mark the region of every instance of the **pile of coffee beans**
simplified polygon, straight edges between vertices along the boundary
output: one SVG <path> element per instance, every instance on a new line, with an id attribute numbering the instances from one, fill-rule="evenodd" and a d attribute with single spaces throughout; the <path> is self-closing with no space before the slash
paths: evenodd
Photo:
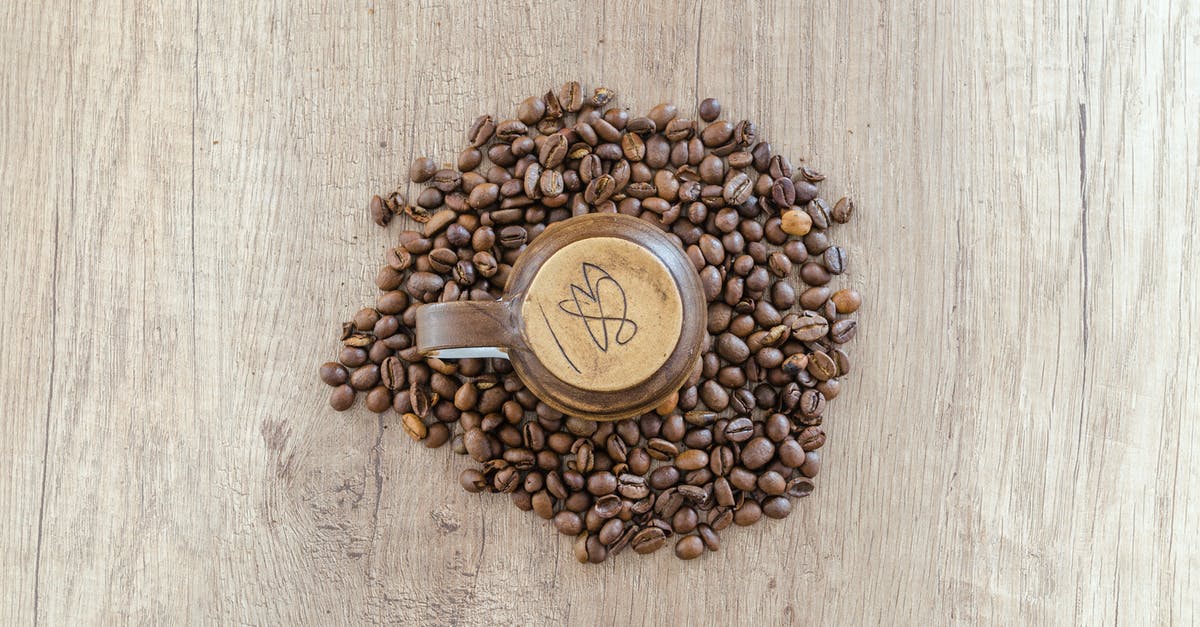
<path id="1" fill-rule="evenodd" d="M 339 359 L 320 366 L 320 378 L 333 388 L 329 404 L 338 411 L 350 409 L 361 392 L 369 412 L 396 411 L 406 434 L 432 449 L 446 444 L 479 463 L 458 478 L 468 492 L 506 492 L 517 506 L 552 522 L 558 531 L 575 538 L 574 551 L 580 562 L 599 562 L 626 549 L 645 555 L 672 543 L 677 557 L 690 560 L 720 546 L 720 531 L 790 514 L 794 498 L 809 496 L 820 468 L 824 413 L 852 365 L 843 347 L 855 336 L 861 298 L 857 291 L 830 285 L 847 270 L 847 252 L 831 241 L 830 228 L 851 218 L 855 203 L 846 197 L 831 204 L 820 196 L 821 174 L 774 152 L 753 121 L 722 119 L 721 103 L 710 97 L 699 104 L 695 120 L 664 102 L 638 117 L 615 105 L 615 92 L 602 87 L 588 93 L 575 81 L 559 88 L 521 101 L 514 118 L 479 117 L 466 130 L 466 145 L 451 168 L 424 156 L 411 163 L 410 180 L 424 186 L 411 205 L 401 191 L 371 198 L 368 211 L 379 225 L 403 214 L 421 226 L 401 233 L 375 278 L 381 296 L 342 327 Z M 517 257 L 550 224 L 595 211 L 642 217 L 674 237 L 697 269 L 708 303 L 708 338 L 701 363 L 682 389 L 653 411 L 636 418 L 604 423 L 561 414 L 535 398 L 504 359 L 427 360 L 416 352 L 413 328 L 417 306 L 434 301 L 498 299 Z"/>

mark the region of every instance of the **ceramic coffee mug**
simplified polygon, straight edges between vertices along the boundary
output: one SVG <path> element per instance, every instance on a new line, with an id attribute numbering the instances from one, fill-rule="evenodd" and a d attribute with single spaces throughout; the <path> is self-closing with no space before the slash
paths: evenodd
<path id="1" fill-rule="evenodd" d="M 502 299 L 495 301 L 459 301 L 422 305 L 416 317 L 416 346 L 423 355 L 442 358 L 499 357 L 510 359 L 517 374 L 540 400 L 567 415 L 598 420 L 613 420 L 637 415 L 657 406 L 679 389 L 699 362 L 707 319 L 706 303 L 697 273 L 682 249 L 660 229 L 636 217 L 614 214 L 588 214 L 551 225 L 527 247 L 512 268 Z"/>

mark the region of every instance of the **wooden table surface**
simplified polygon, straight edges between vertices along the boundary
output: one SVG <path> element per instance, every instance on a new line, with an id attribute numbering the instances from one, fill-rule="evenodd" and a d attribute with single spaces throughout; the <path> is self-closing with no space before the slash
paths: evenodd
<path id="1" fill-rule="evenodd" d="M 0 185 L 6 246 L 1 248 L 0 455 L 0 624 L 670 623 L 687 624 L 1190 624 L 1200 620 L 1200 411 L 1197 254 L 1200 250 L 1200 4 L 1174 1 L 967 3 L 670 1 L 649 11 L 633 0 L 546 3 L 430 2 L 8 0 L 0 4 Z M 366 216 L 366 199 L 401 182 L 414 154 L 452 159 L 470 118 L 513 111 L 519 99 L 571 79 L 612 87 L 637 112 L 667 98 L 690 110 L 703 97 L 718 96 L 730 116 L 754 118 L 777 149 L 828 174 L 825 193 L 857 198 L 857 219 L 838 233 L 852 260 L 846 281 L 865 294 L 853 374 L 825 417 L 830 439 L 817 491 L 787 519 L 727 531 L 720 551 L 686 564 L 667 552 L 584 567 L 573 561 L 569 540 L 501 497 L 465 494 L 455 479 L 467 460 L 412 444 L 391 415 L 331 412 L 314 367 L 335 354 L 338 323 L 374 298 L 373 271 L 402 226 L 379 229 Z"/>

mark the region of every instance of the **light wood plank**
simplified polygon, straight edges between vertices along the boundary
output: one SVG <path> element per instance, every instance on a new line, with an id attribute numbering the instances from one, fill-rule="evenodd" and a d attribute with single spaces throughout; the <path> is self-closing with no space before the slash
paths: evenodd
<path id="1" fill-rule="evenodd" d="M 190 215 L 192 143 L 194 4 L 78 2 L 70 13 L 70 146 L 61 148 L 73 156 L 72 199 L 60 208 L 56 327 L 64 330 L 54 344 L 56 369 L 50 416 L 38 620 L 48 624 L 159 623 L 198 619 L 191 601 L 203 597 L 211 572 L 203 568 L 210 537 L 201 500 L 208 491 L 203 427 L 195 412 L 192 262 Z"/>
<path id="2" fill-rule="evenodd" d="M 1087 116 L 1080 128 L 1079 148 L 1088 163 L 1081 180 L 1086 200 L 1083 213 L 1087 299 L 1085 314 L 1083 409 L 1077 431 L 1083 461 L 1069 488 L 1073 498 L 1064 505 L 1072 523 L 1072 556 L 1078 596 L 1073 623 L 1190 624 L 1197 621 L 1196 594 L 1200 569 L 1200 469 L 1197 465 L 1200 448 L 1200 342 L 1193 327 L 1200 314 L 1195 254 L 1200 248 L 1200 189 L 1200 11 L 1193 3 L 1112 3 L 1095 5 L 1082 17 L 1084 93 L 1078 106 Z"/>
<path id="3" fill-rule="evenodd" d="M 72 205 L 69 90 L 70 14 L 46 11 L 40 3 L 19 1 L 0 4 L 0 95 L 0 225 L 9 241 L 0 251 L 0 363 L 0 463 L 5 468 L 0 483 L 0 612 L 1 624 L 29 624 L 38 612 L 39 571 L 38 562 L 44 539 L 42 533 L 46 438 L 58 368 L 55 353 L 59 340 L 71 334 L 58 317 L 55 274 L 59 242 L 56 232 L 59 218 L 70 213 Z"/>

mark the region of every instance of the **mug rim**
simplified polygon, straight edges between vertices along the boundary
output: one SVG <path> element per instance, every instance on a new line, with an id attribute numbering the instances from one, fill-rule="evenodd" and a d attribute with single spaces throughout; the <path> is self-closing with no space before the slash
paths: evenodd
<path id="1" fill-rule="evenodd" d="M 699 362 L 707 323 L 707 306 L 699 276 L 687 255 L 662 229 L 640 218 L 621 214 L 593 214 L 574 217 L 551 225 L 522 252 L 512 269 L 503 295 L 517 313 L 522 311 L 534 277 L 552 256 L 570 244 L 587 239 L 607 237 L 628 241 L 645 249 L 665 266 L 679 293 L 682 315 L 679 337 L 664 363 L 646 379 L 628 388 L 606 391 L 588 390 L 569 383 L 558 376 L 539 359 L 530 346 L 527 330 L 528 321 L 520 314 L 517 330 L 521 340 L 508 351 L 514 369 L 528 388 L 543 402 L 564 414 L 597 420 L 614 420 L 638 415 L 659 405 L 682 386 Z"/>

